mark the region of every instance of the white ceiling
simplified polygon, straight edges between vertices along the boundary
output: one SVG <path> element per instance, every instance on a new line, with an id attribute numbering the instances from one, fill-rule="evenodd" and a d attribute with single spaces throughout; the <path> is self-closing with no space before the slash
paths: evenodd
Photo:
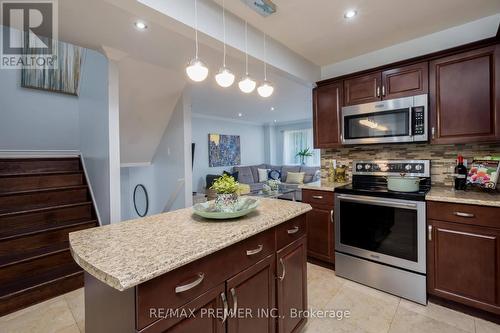
<path id="1" fill-rule="evenodd" d="M 157 24 L 155 20 L 149 20 L 147 31 L 138 31 L 133 24 L 136 20 L 146 17 L 160 16 L 158 20 L 163 19 L 163 15 L 141 5 L 136 0 L 121 0 L 121 4 L 128 4 L 127 10 L 115 5 L 113 0 L 65 0 L 59 2 L 59 38 L 64 41 L 96 50 L 112 50 L 112 53 L 121 55 L 118 64 L 120 79 L 120 143 L 122 163 L 142 163 L 151 161 L 177 101 L 188 82 L 184 70 L 187 61 L 193 56 L 194 46 L 193 40 L 168 28 L 168 24 Z M 252 122 L 265 123 L 275 119 L 279 121 L 303 119 L 311 116 L 311 87 L 278 70 L 269 67 L 268 77 L 276 85 L 276 94 L 271 98 L 265 101 L 255 93 L 250 96 L 240 93 L 236 85 L 228 89 L 222 89 L 214 84 L 213 75 L 221 64 L 222 58 L 220 43 L 216 43 L 217 49 L 213 49 L 213 42 L 211 46 L 201 45 L 200 52 L 211 71 L 209 79 L 193 87 L 193 101 L 200 113 L 209 116 L 215 116 Z M 233 51 L 227 61 L 239 79 L 243 73 L 242 53 Z M 261 80 L 263 76 L 263 65 L 258 60 L 251 58 L 250 71 L 254 78 Z M 271 106 L 276 106 L 271 120 L 267 114 Z M 188 36 L 193 36 L 190 28 Z M 238 117 L 240 111 L 244 116 Z"/>
<path id="2" fill-rule="evenodd" d="M 402 42 L 455 26 L 500 12 L 500 0 L 405 0 L 316 0 L 312 1 L 296 0 L 273 0 L 277 7 L 277 13 L 264 18 L 245 5 L 241 0 L 226 0 L 225 4 L 228 10 L 268 34 L 305 58 L 316 64 L 321 66 L 337 62 Z M 352 8 L 359 12 L 354 19 L 347 21 L 343 16 L 344 12 Z M 223 0 L 214 0 L 220 4 Z"/>

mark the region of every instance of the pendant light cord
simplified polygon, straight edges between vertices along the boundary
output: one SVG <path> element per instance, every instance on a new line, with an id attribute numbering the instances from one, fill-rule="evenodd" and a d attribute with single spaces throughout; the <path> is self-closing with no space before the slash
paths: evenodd
<path id="1" fill-rule="evenodd" d="M 195 58 L 198 59 L 198 17 L 197 4 L 197 0 L 193 1 L 195 2 Z"/>
<path id="2" fill-rule="evenodd" d="M 246 72 L 246 76 L 248 76 L 248 43 L 247 38 L 248 40 L 247 31 L 247 21 L 245 21 L 245 51 L 246 67 L 245 66 Z"/>
<path id="3" fill-rule="evenodd" d="M 223 54 L 224 52 L 223 59 L 223 66 L 225 69 L 226 65 L 226 35 L 225 16 L 225 1 L 223 0 L 222 3 L 222 7 L 223 13 L 222 11 L 223 27 Z"/>
<path id="4" fill-rule="evenodd" d="M 266 41 L 266 35 L 264 32 L 264 80 L 267 81 L 267 58 Z"/>

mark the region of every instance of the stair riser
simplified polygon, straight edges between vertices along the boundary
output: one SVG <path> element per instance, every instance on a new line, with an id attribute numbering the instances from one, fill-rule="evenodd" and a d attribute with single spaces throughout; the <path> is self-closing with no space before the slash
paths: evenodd
<path id="1" fill-rule="evenodd" d="M 0 212 L 11 212 L 20 211 L 35 206 L 33 205 L 44 206 L 49 206 L 53 205 L 75 203 L 88 201 L 89 199 L 86 187 L 81 189 L 76 189 L 46 192 L 38 193 L 22 194 L 0 197 Z"/>
<path id="2" fill-rule="evenodd" d="M 82 287 L 83 287 L 83 272 L 78 274 L 59 280 L 33 288 L 25 292 L 11 296 L 1 297 L 0 300 L 0 316 L 4 315 L 43 301 L 60 295 Z"/>
<path id="3" fill-rule="evenodd" d="M 96 226 L 94 222 L 90 222 L 90 223 L 64 229 L 51 231 L 39 234 L 8 240 L 0 241 L 0 256 L 12 255 L 13 253 L 41 248 L 58 243 L 69 243 L 68 233 Z"/>
<path id="4" fill-rule="evenodd" d="M 8 232 L 11 234 L 17 229 L 25 229 L 42 230 L 56 226 L 63 222 L 75 220 L 88 220 L 92 219 L 92 208 L 90 203 L 86 205 L 65 208 L 61 208 L 43 212 L 35 213 L 22 214 L 11 216 L 0 217 L 0 234 Z"/>
<path id="5" fill-rule="evenodd" d="M 27 159 L 6 159 L 0 160 L 0 174 L 31 173 L 47 172 L 70 171 L 80 171 L 80 161 L 77 157 L 73 159 L 40 159 L 42 160 L 34 159 L 33 160 Z"/>
<path id="6" fill-rule="evenodd" d="M 57 253 L 11 265 L 1 268 L 0 281 L 0 285 L 32 275 L 39 275 L 47 272 L 56 267 L 73 265 L 77 271 L 78 265 L 74 261 L 69 250 Z"/>
<path id="7" fill-rule="evenodd" d="M 83 174 L 68 174 L 66 175 L 53 175 L 33 176 L 0 178 L 0 193 L 28 190 L 70 186 L 79 185 L 83 185 Z"/>

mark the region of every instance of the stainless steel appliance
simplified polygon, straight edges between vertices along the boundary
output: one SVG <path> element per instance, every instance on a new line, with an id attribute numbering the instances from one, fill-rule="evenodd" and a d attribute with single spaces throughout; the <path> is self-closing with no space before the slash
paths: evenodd
<path id="1" fill-rule="evenodd" d="M 344 107 L 342 109 L 342 142 L 345 144 L 362 144 L 385 143 L 412 142 L 428 141 L 428 96 L 425 94 L 415 96 L 364 104 Z"/>
<path id="2" fill-rule="evenodd" d="M 426 305 L 426 215 L 425 196 L 430 188 L 430 162 L 426 160 L 391 160 L 389 161 L 353 161 L 353 184 L 335 189 L 335 263 L 337 275 L 350 279 Z M 408 175 L 422 177 L 419 192 L 395 192 L 387 189 L 386 176 L 397 175 L 403 172 Z"/>

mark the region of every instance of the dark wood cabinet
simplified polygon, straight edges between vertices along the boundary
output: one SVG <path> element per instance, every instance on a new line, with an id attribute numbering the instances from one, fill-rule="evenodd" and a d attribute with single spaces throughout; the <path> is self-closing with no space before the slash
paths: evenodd
<path id="1" fill-rule="evenodd" d="M 382 72 L 382 83 L 381 94 L 383 99 L 391 99 L 417 95 L 428 93 L 428 62 L 424 62 L 415 64 L 386 70 Z"/>
<path id="2" fill-rule="evenodd" d="M 344 105 L 346 106 L 366 103 L 375 102 L 381 100 L 381 72 L 375 72 L 368 74 L 364 75 L 346 79 L 345 78 L 343 86 L 344 88 Z"/>
<path id="3" fill-rule="evenodd" d="M 275 321 L 272 315 L 272 311 L 275 307 L 275 255 L 273 254 L 246 270 L 238 274 L 227 281 L 227 293 L 232 314 L 228 320 L 228 333 L 251 333 L 255 332 L 270 333 L 274 333 L 276 328 Z M 246 311 L 251 311 L 249 316 Z"/>
<path id="4" fill-rule="evenodd" d="M 469 214 L 471 222 L 463 221 L 465 217 L 457 216 L 462 212 L 471 211 L 480 212 L 482 207 L 465 205 L 449 204 L 444 207 L 439 207 L 444 211 L 434 212 L 438 207 L 432 203 L 428 203 L 429 215 L 453 216 L 450 221 L 428 220 L 427 275 L 428 293 L 443 298 L 495 313 L 500 315 L 500 224 L 497 220 L 498 228 L 486 227 L 477 224 L 474 213 Z M 498 208 L 497 215 L 500 211 Z"/>
<path id="5" fill-rule="evenodd" d="M 328 85 L 316 88 L 313 91 L 313 114 L 314 148 L 329 148 L 336 147 L 341 145 L 341 119 L 340 115 L 342 103 L 342 82 L 340 81 Z"/>
<path id="6" fill-rule="evenodd" d="M 306 246 L 306 237 L 301 238 L 279 251 L 277 255 L 277 272 L 278 276 L 277 281 L 277 301 L 279 314 L 278 329 L 278 333 L 298 333 L 302 329 L 306 322 L 306 318 L 299 312 L 307 309 L 307 274 L 306 257 L 307 253 Z"/>
<path id="7" fill-rule="evenodd" d="M 145 330 L 149 333 L 157 332 L 168 333 L 190 333 L 194 332 L 215 333 L 225 333 L 225 323 L 223 323 L 224 318 L 220 316 L 223 311 L 223 305 L 222 296 L 224 292 L 224 285 L 222 284 L 217 288 L 204 294 L 191 303 L 186 307 L 185 318 L 177 319 L 178 321 L 170 328 L 166 330 L 155 330 L 153 325 L 152 330 Z M 220 315 L 207 315 L 211 313 Z M 194 313 L 190 314 L 192 310 Z"/>
<path id="8" fill-rule="evenodd" d="M 497 81 L 500 77 L 500 56 L 499 45 L 483 48 L 434 60 L 430 64 L 430 111 L 432 143 L 446 144 L 451 143 L 486 142 L 500 140 L 500 85 Z"/>
<path id="9" fill-rule="evenodd" d="M 329 264 L 334 264 L 334 232 L 333 213 L 334 199 L 333 192 L 310 190 L 303 189 L 303 202 L 309 203 L 314 209 L 306 214 L 308 244 L 307 251 L 308 257 L 325 262 Z"/>

